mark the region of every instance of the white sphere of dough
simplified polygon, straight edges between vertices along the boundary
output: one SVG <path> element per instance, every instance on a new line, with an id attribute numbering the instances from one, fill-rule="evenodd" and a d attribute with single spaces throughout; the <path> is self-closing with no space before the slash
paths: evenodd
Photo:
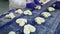
<path id="1" fill-rule="evenodd" d="M 24 32 L 23 30 L 24 34 L 30 34 L 29 26 L 25 25 L 24 28 Z"/>
<path id="2" fill-rule="evenodd" d="M 15 15 L 12 13 L 9 14 L 9 15 L 12 19 L 15 18 Z"/>
<path id="3" fill-rule="evenodd" d="M 7 18 L 11 18 L 11 19 L 15 18 L 15 15 L 12 13 L 7 14 L 5 17 Z"/>
<path id="4" fill-rule="evenodd" d="M 44 13 L 40 14 L 46 18 L 50 17 L 52 15 L 48 12 L 42 12 Z"/>
<path id="5" fill-rule="evenodd" d="M 23 30 L 24 34 L 30 34 L 30 29 L 29 31 L 28 27 L 24 27 L 24 32 Z"/>
<path id="6" fill-rule="evenodd" d="M 8 15 L 4 16 L 7 18 L 10 18 L 10 16 Z"/>
<path id="7" fill-rule="evenodd" d="M 19 9 L 15 11 L 15 13 L 20 14 L 22 14 L 24 12 L 20 9 Z"/>
<path id="8" fill-rule="evenodd" d="M 23 22 L 19 23 L 19 26 L 23 27 L 25 24 L 26 23 Z"/>
<path id="9" fill-rule="evenodd" d="M 29 24 L 28 24 L 24 26 L 24 33 L 26 33 L 35 32 L 36 30 L 37 29 L 33 26 Z"/>
<path id="10" fill-rule="evenodd" d="M 56 9 L 52 7 L 49 7 L 48 10 L 50 12 L 54 11 Z"/>
<path id="11" fill-rule="evenodd" d="M 36 17 L 35 20 L 36 23 L 39 24 L 46 22 L 45 21 L 45 19 L 41 17 Z"/>
<path id="12" fill-rule="evenodd" d="M 41 9 L 41 6 L 38 5 L 34 8 L 38 9 Z"/>
<path id="13" fill-rule="evenodd" d="M 28 24 L 30 32 L 35 32 L 36 30 L 37 29 L 33 26 L 29 24 Z"/>
<path id="14" fill-rule="evenodd" d="M 18 25 L 20 26 L 24 26 L 25 24 L 26 22 L 27 24 L 27 19 L 21 18 L 20 18 L 16 20 L 16 23 L 20 24 Z"/>
<path id="15" fill-rule="evenodd" d="M 29 10 L 27 10 L 23 12 L 25 13 L 23 14 L 28 15 L 32 15 L 32 12 Z"/>
<path id="16" fill-rule="evenodd" d="M 12 31 L 7 34 L 17 34 L 13 31 Z"/>

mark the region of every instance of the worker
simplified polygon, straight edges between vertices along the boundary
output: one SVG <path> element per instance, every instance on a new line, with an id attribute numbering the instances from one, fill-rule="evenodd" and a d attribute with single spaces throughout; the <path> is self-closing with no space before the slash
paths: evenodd
<path id="1" fill-rule="evenodd" d="M 44 1 L 40 0 L 9 0 L 9 7 L 10 9 L 21 8 L 27 8 L 25 7 L 30 8 L 35 8 L 37 6 L 35 5 L 40 5 L 41 6 L 46 3 L 47 3 L 47 0 L 42 0 Z"/>

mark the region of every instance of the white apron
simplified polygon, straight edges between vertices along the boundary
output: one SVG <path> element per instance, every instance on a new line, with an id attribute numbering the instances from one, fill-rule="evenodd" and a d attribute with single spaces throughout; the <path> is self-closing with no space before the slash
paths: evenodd
<path id="1" fill-rule="evenodd" d="M 9 9 L 21 8 L 25 8 L 26 7 L 26 3 L 29 3 L 34 1 L 32 0 L 9 0 Z"/>

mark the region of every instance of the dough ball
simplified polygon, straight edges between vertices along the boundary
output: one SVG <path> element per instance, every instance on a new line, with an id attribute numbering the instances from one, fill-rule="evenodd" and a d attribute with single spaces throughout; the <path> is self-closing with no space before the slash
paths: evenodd
<path id="1" fill-rule="evenodd" d="M 27 19 L 21 18 L 20 18 L 16 20 L 16 23 L 20 25 L 18 26 L 24 26 L 25 24 L 26 22 L 27 24 Z"/>
<path id="2" fill-rule="evenodd" d="M 20 14 L 22 14 L 24 12 L 20 9 L 19 9 L 15 11 L 15 13 Z"/>
<path id="3" fill-rule="evenodd" d="M 37 24 L 41 24 L 45 22 L 45 19 L 41 17 L 37 17 L 36 16 L 35 21 Z"/>
<path id="4" fill-rule="evenodd" d="M 50 17 L 52 15 L 48 12 L 42 12 L 44 13 L 40 14 L 46 18 Z"/>
<path id="5" fill-rule="evenodd" d="M 32 12 L 29 10 L 27 10 L 23 12 L 25 13 L 23 14 L 28 15 L 32 15 Z"/>
<path id="6" fill-rule="evenodd" d="M 37 9 L 41 9 L 41 6 L 37 5 L 39 6 L 34 7 Z"/>
<path id="7" fill-rule="evenodd" d="M 11 31 L 7 34 L 17 34 L 13 31 Z"/>
<path id="8" fill-rule="evenodd" d="M 24 33 L 27 33 L 28 30 L 29 34 L 31 32 L 35 32 L 36 30 L 37 29 L 33 26 L 29 24 L 28 24 L 24 26 Z"/>
<path id="9" fill-rule="evenodd" d="M 49 7 L 48 10 L 50 12 L 54 11 L 56 9 L 52 7 Z"/>
<path id="10" fill-rule="evenodd" d="M 12 19 L 16 17 L 15 16 L 13 13 L 10 13 L 8 14 L 4 17 Z"/>

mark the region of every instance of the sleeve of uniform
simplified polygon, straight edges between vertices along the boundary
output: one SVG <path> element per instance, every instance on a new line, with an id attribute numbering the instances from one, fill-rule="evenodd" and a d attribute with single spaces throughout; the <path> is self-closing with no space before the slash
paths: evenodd
<path id="1" fill-rule="evenodd" d="M 37 6 L 33 3 L 27 3 L 26 6 L 28 8 L 35 8 Z"/>
<path id="2" fill-rule="evenodd" d="M 34 3 L 38 5 L 41 5 L 43 3 L 39 2 L 39 0 L 34 0 Z"/>
<path id="3" fill-rule="evenodd" d="M 34 0 L 26 0 L 27 4 L 26 2 L 26 7 L 29 8 L 33 8 L 37 6 L 34 4 Z"/>

